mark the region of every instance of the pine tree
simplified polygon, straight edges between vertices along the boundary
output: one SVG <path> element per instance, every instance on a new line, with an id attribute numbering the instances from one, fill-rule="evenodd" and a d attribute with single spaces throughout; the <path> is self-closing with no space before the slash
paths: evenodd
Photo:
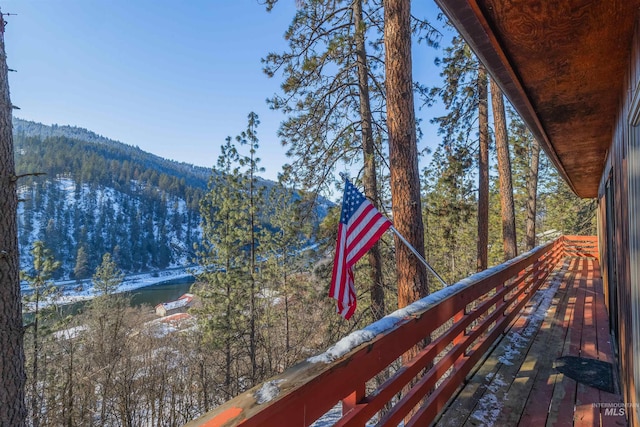
<path id="1" fill-rule="evenodd" d="M 101 295 L 108 296 L 114 294 L 123 280 L 124 275 L 120 270 L 112 259 L 110 253 L 105 253 L 103 256 L 101 265 L 96 270 L 92 278 L 95 290 Z"/>
<path id="2" fill-rule="evenodd" d="M 473 135 L 477 128 L 478 139 L 477 144 L 478 183 L 477 248 L 476 271 L 482 271 L 488 267 L 489 216 L 489 141 L 487 72 L 461 36 L 457 35 L 453 38 L 451 45 L 445 49 L 443 58 L 435 61 L 443 67 L 441 74 L 445 83 L 440 87 L 427 88 L 421 86 L 419 92 L 423 97 L 425 103 L 432 105 L 437 98 L 441 98 L 449 113 L 432 120 L 439 125 L 439 134 L 443 136 L 442 146 L 450 153 L 475 152 Z M 461 174 L 470 176 L 472 163 L 467 163 Z M 451 160 L 463 165 L 464 159 L 451 158 Z"/>
<path id="3" fill-rule="evenodd" d="M 205 333 L 203 343 L 222 353 L 224 377 L 221 382 L 226 398 L 233 397 L 247 386 L 236 380 L 239 376 L 249 380 L 249 386 L 263 378 L 257 360 L 259 336 L 260 312 L 257 299 L 260 288 L 257 260 L 260 255 L 257 238 L 260 234 L 262 226 L 257 214 L 265 209 L 259 201 L 260 190 L 256 184 L 256 173 L 259 169 L 256 154 L 258 143 L 256 132 L 258 117 L 252 113 L 249 117 L 247 130 L 236 138 L 238 146 L 249 145 L 249 156 L 242 156 L 230 137 L 221 148 L 221 154 L 212 172 L 208 187 L 209 191 L 201 200 L 200 209 L 202 220 L 202 240 L 198 253 L 198 261 L 203 270 L 193 288 L 203 301 L 202 316 Z M 241 371 L 233 373 L 234 366 Z M 212 402 L 204 401 L 205 407 Z"/>
<path id="4" fill-rule="evenodd" d="M 324 0 L 304 3 L 287 32 L 289 51 L 283 54 L 268 54 L 265 71 L 270 77 L 280 70 L 284 73 L 283 95 L 270 100 L 273 107 L 291 115 L 281 126 L 280 133 L 291 157 L 295 160 L 288 169 L 305 187 L 317 193 L 328 184 L 328 180 L 336 166 L 341 163 L 352 164 L 363 163 L 364 194 L 379 210 L 380 202 L 378 176 L 381 148 L 385 126 L 384 112 L 383 78 L 380 74 L 382 53 L 377 26 L 381 23 L 380 10 L 378 2 Z M 369 252 L 371 306 L 374 319 L 380 319 L 385 313 L 381 254 L 377 243 Z M 367 45 L 373 50 L 373 54 L 367 53 Z M 366 44 L 368 36 L 372 43 Z M 269 7 L 276 3 L 270 0 Z"/>
<path id="5" fill-rule="evenodd" d="M 8 73 L 4 41 L 4 32 L 5 26 L 4 15 L 0 12 L 0 213 L 0 294 L 2 306 L 0 313 L 0 356 L 0 371 L 2 375 L 0 386 L 0 425 L 21 427 L 25 425 L 27 411 L 25 404 L 25 375 L 22 319 L 20 295 L 17 214 L 18 202 L 12 131 L 12 105 L 9 94 Z"/>
<path id="6" fill-rule="evenodd" d="M 544 157 L 544 167 L 540 168 L 545 172 L 541 176 L 541 183 L 538 214 L 540 218 L 540 228 L 542 232 L 554 230 L 562 234 L 573 235 L 591 235 L 596 234 L 596 213 L 597 201 L 593 199 L 581 199 L 573 193 L 566 183 L 560 176 L 554 167 L 550 165 L 548 158 Z"/>
<path id="7" fill-rule="evenodd" d="M 523 214 L 516 216 L 516 223 L 523 225 L 525 238 L 523 246 L 526 251 L 533 249 L 536 243 L 537 195 L 539 169 L 540 147 L 524 123 L 512 109 L 508 109 L 510 146 L 513 147 L 513 154 L 512 171 L 516 212 Z"/>
<path id="8" fill-rule="evenodd" d="M 74 276 L 77 281 L 88 278 L 90 275 L 90 269 L 88 257 L 84 246 L 80 246 L 77 252 L 76 261 L 74 269 Z"/>
<path id="9" fill-rule="evenodd" d="M 494 79 L 490 78 L 490 85 L 495 136 L 498 161 L 498 171 L 500 186 L 500 202 L 501 206 L 504 259 L 506 261 L 517 256 L 517 243 L 515 221 L 515 207 L 514 203 L 511 164 L 509 149 L 509 143 L 507 129 L 506 116 L 502 92 Z"/>
<path id="10" fill-rule="evenodd" d="M 240 166 L 245 167 L 243 183 L 247 187 L 248 219 L 249 273 L 250 288 L 249 293 L 250 302 L 249 325 L 249 352 L 251 364 L 251 378 L 254 384 L 257 379 L 257 348 L 256 323 L 258 315 L 256 306 L 257 288 L 257 266 L 256 261 L 258 245 L 257 237 L 261 228 L 257 216 L 259 209 L 260 191 L 257 187 L 257 173 L 265 171 L 259 165 L 260 160 L 256 155 L 259 144 L 257 136 L 257 128 L 260 122 L 256 113 L 252 112 L 248 115 L 247 129 L 235 139 L 242 146 L 249 145 L 249 156 L 240 156 L 239 161 Z"/>
<path id="11" fill-rule="evenodd" d="M 432 160 L 424 172 L 426 180 L 425 215 L 429 230 L 427 237 L 428 259 L 432 265 L 450 284 L 470 275 L 474 270 L 473 255 L 468 248 L 474 244 L 475 231 L 471 225 L 471 219 L 475 212 L 476 204 L 473 189 L 474 183 L 471 175 L 465 172 L 473 162 L 471 153 L 463 147 L 457 147 L 455 152 L 447 153 L 444 147 L 440 147 L 434 152 Z"/>
<path id="12" fill-rule="evenodd" d="M 263 264 L 263 277 L 265 281 L 265 288 L 274 291 L 283 301 L 283 312 L 281 316 L 285 336 L 278 336 L 277 331 L 281 329 L 275 325 L 265 330 L 265 335 L 273 336 L 272 340 L 284 340 L 282 365 L 288 366 L 296 360 L 294 356 L 300 353 L 296 345 L 303 345 L 304 337 L 297 337 L 293 334 L 295 313 L 292 309 L 295 300 L 303 300 L 310 290 L 304 288 L 305 281 L 300 279 L 302 272 L 306 270 L 307 266 L 304 261 L 309 255 L 302 251 L 302 246 L 308 240 L 307 236 L 311 231 L 310 218 L 305 215 L 304 200 L 298 197 L 287 176 L 281 175 L 277 185 L 270 190 L 268 202 L 272 210 L 269 214 L 269 221 L 270 227 L 263 228 L 260 238 L 260 243 L 266 258 Z M 266 358 L 271 361 L 274 357 L 270 355 Z"/>
<path id="13" fill-rule="evenodd" d="M 57 291 L 50 279 L 55 271 L 60 267 L 60 262 L 56 261 L 50 249 L 46 248 L 43 241 L 36 241 L 33 246 L 31 253 L 33 257 L 33 267 L 32 272 L 23 271 L 21 274 L 21 279 L 27 282 L 32 291 L 31 295 L 25 298 L 26 302 L 33 308 L 33 321 L 30 325 L 32 331 L 33 337 L 30 384 L 31 418 L 32 426 L 37 427 L 40 425 L 41 402 L 42 398 L 39 386 L 40 381 L 39 374 L 40 344 L 40 323 L 42 315 L 41 310 L 41 302 L 51 297 Z"/>
<path id="14" fill-rule="evenodd" d="M 483 64 L 478 61 L 478 73 L 477 77 L 478 85 L 478 117 L 479 139 L 478 166 L 478 189 L 477 242 L 477 256 L 476 271 L 482 271 L 488 268 L 489 220 L 489 136 L 488 113 L 488 92 L 487 73 Z"/>
<path id="15" fill-rule="evenodd" d="M 86 373 L 90 378 L 84 379 L 86 390 L 90 395 L 88 402 L 94 403 L 88 416 L 92 423 L 99 425 L 130 425 L 124 419 L 118 420 L 116 415 L 118 408 L 117 403 L 119 377 L 127 367 L 120 362 L 125 361 L 130 357 L 132 330 L 140 319 L 139 314 L 134 320 L 126 314 L 131 310 L 129 298 L 123 294 L 103 293 L 91 300 L 82 316 L 82 322 L 87 328 L 78 358 L 85 367 Z M 111 265 L 103 270 L 103 280 L 114 283 L 119 273 Z"/>
<path id="16" fill-rule="evenodd" d="M 371 39 L 372 54 L 365 51 L 365 35 L 379 36 L 375 29 L 380 20 L 380 10 L 376 2 L 365 2 L 367 21 L 362 20 L 362 2 L 320 0 L 304 2 L 284 36 L 289 45 L 285 53 L 271 53 L 263 60 L 266 74 L 270 76 L 283 73 L 282 93 L 269 100 L 270 105 L 288 116 L 281 125 L 279 133 L 292 161 L 289 172 L 303 188 L 318 191 L 328 188 L 333 170 L 341 163 L 353 164 L 364 158 L 363 142 L 367 147 L 377 141 L 376 135 L 384 132 L 384 117 L 383 78 L 380 74 L 380 58 L 383 54 L 379 40 Z M 377 200 L 377 194 L 371 200 Z"/>
<path id="17" fill-rule="evenodd" d="M 425 231 L 422 217 L 415 114 L 414 107 L 411 50 L 411 23 L 410 0 L 384 0 L 384 37 L 386 65 L 385 70 L 385 83 L 387 102 L 387 121 L 392 205 L 394 226 L 397 230 L 420 255 L 424 256 L 424 239 Z M 398 306 L 404 307 L 429 294 L 429 284 L 426 269 L 413 253 L 397 237 L 395 238 Z M 403 355 L 403 361 L 408 364 L 426 343 L 417 344 Z M 406 392 L 411 388 L 407 385 Z"/>
<path id="18" fill-rule="evenodd" d="M 528 195 L 527 200 L 527 213 L 525 234 L 526 236 L 526 250 L 532 250 L 536 245 L 536 231 L 537 209 L 537 194 L 539 167 L 540 147 L 537 141 L 538 140 L 532 139 L 531 152 L 529 168 L 529 173 L 527 181 L 527 191 Z"/>
<path id="19" fill-rule="evenodd" d="M 413 87 L 411 59 L 411 35 L 410 0 L 384 0 L 385 27 L 384 31 L 386 66 L 387 120 L 389 143 L 389 163 L 391 175 L 391 190 L 394 224 L 397 229 L 421 255 L 424 255 L 424 228 L 422 219 L 415 116 L 413 97 Z M 398 277 L 398 305 L 403 307 L 425 296 L 429 293 L 426 269 L 409 249 L 396 238 L 396 261 Z"/>
<path id="20" fill-rule="evenodd" d="M 363 7 L 362 0 L 354 0 L 352 4 L 355 39 L 355 48 L 357 69 L 362 141 L 362 147 L 364 163 L 364 172 L 365 194 L 372 202 L 376 209 L 380 209 L 377 171 L 376 150 L 373 129 L 373 115 L 371 109 L 371 102 L 369 86 L 369 68 L 366 49 L 365 36 L 367 26 L 363 19 Z M 380 319 L 386 315 L 383 277 L 382 272 L 382 260 L 378 241 L 370 249 L 367 256 L 370 268 L 370 282 L 371 308 L 374 320 Z"/>

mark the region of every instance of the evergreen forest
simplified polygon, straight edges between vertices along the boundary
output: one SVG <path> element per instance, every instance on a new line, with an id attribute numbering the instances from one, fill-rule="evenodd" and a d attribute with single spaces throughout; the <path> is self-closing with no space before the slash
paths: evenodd
<path id="1" fill-rule="evenodd" d="M 54 252 L 54 256 L 62 264 L 55 274 L 56 278 L 87 279 L 100 263 L 103 253 L 111 252 L 120 268 L 127 272 L 147 271 L 192 263 L 194 255 L 192 245 L 199 240 L 199 220 L 198 203 L 204 192 L 209 171 L 164 160 L 135 148 L 99 137 L 90 132 L 68 127 L 51 127 L 14 118 L 14 138 L 17 174 L 44 174 L 21 179 L 18 196 L 23 200 L 19 209 L 19 242 L 22 248 L 21 257 L 23 265 L 31 264 L 29 249 L 35 241 L 41 241 Z"/>

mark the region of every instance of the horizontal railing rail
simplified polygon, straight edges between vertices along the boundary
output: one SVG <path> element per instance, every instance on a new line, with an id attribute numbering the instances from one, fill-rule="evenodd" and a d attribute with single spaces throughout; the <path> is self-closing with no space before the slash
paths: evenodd
<path id="1" fill-rule="evenodd" d="M 598 247 L 598 242 L 596 236 L 563 236 L 563 240 L 565 256 L 575 256 L 599 258 Z"/>
<path id="2" fill-rule="evenodd" d="M 472 276 L 432 294 L 344 338 L 322 354 L 301 362 L 265 383 L 238 396 L 187 425 L 212 427 L 233 426 L 308 426 L 342 402 L 342 416 L 335 426 L 364 426 L 373 419 L 376 426 L 395 426 L 404 419 L 406 426 L 429 425 L 463 383 L 473 368 L 509 326 L 531 297 L 565 256 L 597 256 L 597 241 L 595 237 L 571 236 L 562 237 L 502 264 Z M 431 341 L 411 359 L 396 366 L 403 355 L 420 343 Z M 386 381 L 379 385 L 374 380 L 380 373 L 387 372 L 390 367 L 395 367 Z"/>

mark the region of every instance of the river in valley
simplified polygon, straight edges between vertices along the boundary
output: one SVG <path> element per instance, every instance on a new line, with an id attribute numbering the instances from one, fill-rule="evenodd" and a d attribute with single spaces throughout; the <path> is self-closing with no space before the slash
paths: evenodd
<path id="1" fill-rule="evenodd" d="M 151 311 L 158 304 L 165 302 L 174 301 L 184 294 L 189 292 L 191 285 L 195 280 L 193 276 L 188 276 L 170 280 L 160 283 L 143 287 L 130 291 L 124 292 L 123 294 L 130 297 L 130 305 L 136 307 L 144 305 L 149 306 Z M 63 305 L 57 308 L 60 315 L 64 316 L 77 314 L 82 311 L 88 301 L 85 300 Z M 27 325 L 32 319 L 32 313 L 23 313 L 23 320 Z"/>
<path id="2" fill-rule="evenodd" d="M 174 301 L 184 294 L 189 292 L 191 286 L 194 282 L 194 278 L 191 276 L 172 280 L 166 282 L 137 289 L 126 293 L 126 295 L 131 296 L 131 306 L 139 306 L 145 304 L 152 307 L 163 302 Z"/>

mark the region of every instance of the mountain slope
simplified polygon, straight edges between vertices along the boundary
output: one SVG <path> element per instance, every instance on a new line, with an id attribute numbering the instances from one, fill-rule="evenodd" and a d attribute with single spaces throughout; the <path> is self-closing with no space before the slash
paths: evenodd
<path id="1" fill-rule="evenodd" d="M 27 176 L 19 180 L 19 196 L 23 201 L 19 208 L 19 239 L 21 250 L 21 264 L 23 269 L 33 265 L 29 251 L 35 240 L 42 240 L 62 264 L 56 278 L 84 278 L 91 275 L 100 262 L 104 253 L 110 252 L 120 268 L 127 272 L 140 272 L 193 263 L 195 244 L 200 241 L 200 224 L 199 201 L 206 191 L 211 170 L 165 159 L 143 151 L 135 147 L 111 140 L 84 129 L 68 126 L 49 126 L 14 118 L 14 139 L 17 174 L 45 173 L 45 176 Z M 315 216 L 322 220 L 332 203 L 321 198 L 315 206 Z M 274 182 L 259 179 L 258 185 L 273 189 Z"/>
<path id="2" fill-rule="evenodd" d="M 19 209 L 19 240 L 21 247 L 21 263 L 23 267 L 31 265 L 29 250 L 35 240 L 43 240 L 62 264 L 58 277 L 75 277 L 74 270 L 84 277 L 91 274 L 99 263 L 104 253 L 111 252 L 120 268 L 129 272 L 145 271 L 190 263 L 193 256 L 192 245 L 199 240 L 199 221 L 198 203 L 205 190 L 210 171 L 182 163 L 172 162 L 123 144 L 100 137 L 90 131 L 68 127 L 50 127 L 35 123 L 14 119 L 14 139 L 17 174 L 46 173 L 46 177 L 27 177 L 20 180 L 19 195 L 23 202 Z M 78 252 L 85 252 L 79 260 Z"/>

